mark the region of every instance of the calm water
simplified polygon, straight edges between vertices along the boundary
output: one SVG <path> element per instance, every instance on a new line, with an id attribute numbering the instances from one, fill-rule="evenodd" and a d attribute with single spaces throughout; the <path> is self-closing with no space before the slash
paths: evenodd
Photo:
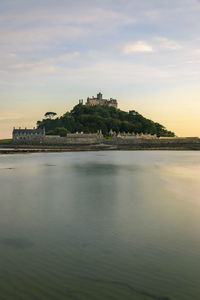
<path id="1" fill-rule="evenodd" d="M 200 300 L 200 152 L 177 152 L 141 151 L 127 152 L 96 152 L 33 154 L 0 156 L 0 299 L 16 300 L 21 299 L 81 299 L 101 300 L 105 299 L 184 300 Z"/>

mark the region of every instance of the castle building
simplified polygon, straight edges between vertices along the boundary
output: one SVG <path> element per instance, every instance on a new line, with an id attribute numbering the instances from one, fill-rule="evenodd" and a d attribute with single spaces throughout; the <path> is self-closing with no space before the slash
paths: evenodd
<path id="1" fill-rule="evenodd" d="M 13 128 L 13 144 L 24 145 L 60 145 L 81 144 L 81 145 L 88 144 L 97 144 L 102 142 L 103 138 L 103 136 L 101 130 L 96 133 L 88 133 L 90 134 L 79 133 L 67 134 L 67 136 L 66 137 L 62 137 L 58 135 L 46 135 L 45 133 L 45 129 L 34 128 L 32 129 L 20 129 L 22 128 L 17 129 Z"/>
<path id="2" fill-rule="evenodd" d="M 40 129 L 36 128 L 30 129 L 24 128 L 26 129 L 20 129 L 22 128 L 16 129 L 14 127 L 13 132 L 13 142 L 16 143 L 25 143 L 34 141 L 41 142 L 42 142 L 44 137 L 45 137 L 45 129 Z"/>
<path id="3" fill-rule="evenodd" d="M 116 99 L 114 99 L 110 98 L 110 100 L 106 99 L 103 99 L 103 97 L 102 93 L 98 93 L 96 99 L 95 97 L 89 98 L 88 96 L 86 104 L 87 105 L 93 106 L 98 105 L 106 105 L 108 106 L 117 108 L 117 106 L 118 104 Z"/>

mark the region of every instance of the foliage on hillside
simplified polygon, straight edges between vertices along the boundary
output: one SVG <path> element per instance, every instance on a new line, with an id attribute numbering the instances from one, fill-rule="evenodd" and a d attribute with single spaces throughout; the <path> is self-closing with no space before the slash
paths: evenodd
<path id="1" fill-rule="evenodd" d="M 174 136 L 174 133 L 165 129 L 165 127 L 158 123 L 156 123 L 151 120 L 145 118 L 141 115 L 135 111 L 125 112 L 119 109 L 113 107 L 103 106 L 90 106 L 78 104 L 70 112 L 66 112 L 63 116 L 53 119 L 51 118 L 47 118 L 37 122 L 39 128 L 45 127 L 46 133 L 51 135 L 58 134 L 64 136 L 69 132 L 73 133 L 78 132 L 90 133 L 94 133 L 101 129 L 103 134 L 107 136 L 111 129 L 117 132 L 127 132 L 155 134 L 158 136 Z"/>

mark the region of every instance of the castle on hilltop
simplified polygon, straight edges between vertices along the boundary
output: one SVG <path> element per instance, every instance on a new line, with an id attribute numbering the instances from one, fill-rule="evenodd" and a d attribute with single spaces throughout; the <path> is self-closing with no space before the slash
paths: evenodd
<path id="1" fill-rule="evenodd" d="M 97 105 L 105 105 L 111 107 L 115 107 L 116 109 L 118 104 L 116 99 L 109 98 L 111 99 L 107 100 L 109 99 L 103 99 L 103 97 L 102 93 L 98 92 L 100 93 L 98 93 L 96 99 L 94 96 L 91 98 L 88 97 L 87 100 L 86 105 L 94 106 Z M 79 100 L 79 104 L 83 104 L 83 100 Z"/>

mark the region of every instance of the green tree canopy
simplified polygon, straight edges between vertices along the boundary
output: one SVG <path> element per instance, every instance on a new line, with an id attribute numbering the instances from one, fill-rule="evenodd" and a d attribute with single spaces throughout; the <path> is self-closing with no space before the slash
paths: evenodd
<path id="1" fill-rule="evenodd" d="M 62 117 L 52 118 L 57 114 L 52 112 L 47 112 L 45 115 L 46 118 L 42 120 L 37 122 L 38 128 L 45 128 L 47 134 L 58 134 L 62 136 L 66 136 L 66 132 L 76 133 L 74 132 L 94 133 L 101 130 L 104 135 L 108 135 L 110 130 L 117 132 L 127 132 L 139 134 L 141 133 L 146 134 L 155 134 L 158 136 L 174 136 L 173 132 L 169 131 L 162 125 L 144 117 L 140 114 L 134 110 L 127 112 L 117 109 L 113 107 L 109 107 L 105 105 L 101 106 L 100 105 L 94 106 L 84 105 L 78 104 L 70 112 L 66 112 Z"/>
<path id="2" fill-rule="evenodd" d="M 58 114 L 54 112 L 46 112 L 45 115 L 45 117 L 51 119 Z"/>

